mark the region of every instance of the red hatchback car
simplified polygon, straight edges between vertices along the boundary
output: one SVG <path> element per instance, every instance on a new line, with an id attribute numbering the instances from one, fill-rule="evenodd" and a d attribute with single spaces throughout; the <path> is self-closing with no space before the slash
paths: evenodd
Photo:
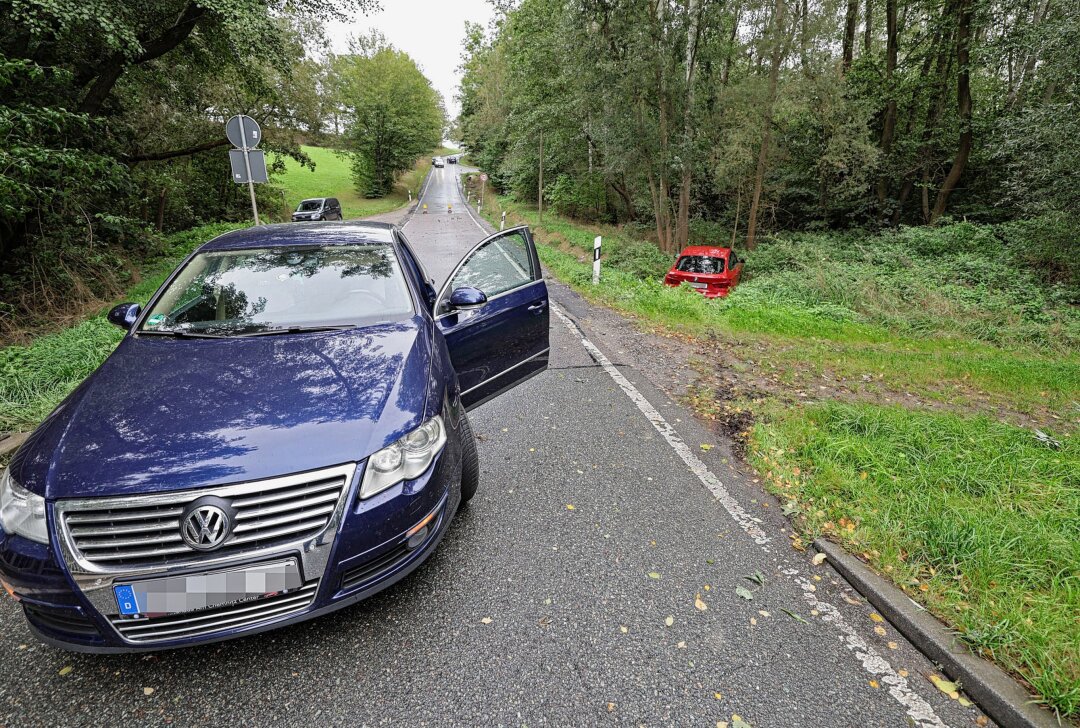
<path id="1" fill-rule="evenodd" d="M 743 263 L 732 249 L 708 246 L 688 246 L 680 254 L 676 262 L 665 276 L 664 284 L 675 287 L 686 283 L 707 297 L 713 298 L 725 296 L 739 281 L 743 267 Z"/>

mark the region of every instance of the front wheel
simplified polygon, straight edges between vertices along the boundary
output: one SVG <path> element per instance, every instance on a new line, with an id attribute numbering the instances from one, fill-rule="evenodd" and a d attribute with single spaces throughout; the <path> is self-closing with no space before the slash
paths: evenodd
<path id="1" fill-rule="evenodd" d="M 461 420 L 462 457 L 461 495 L 463 503 L 468 501 L 476 494 L 479 483 L 479 459 L 476 441 L 467 417 L 463 412 Z"/>

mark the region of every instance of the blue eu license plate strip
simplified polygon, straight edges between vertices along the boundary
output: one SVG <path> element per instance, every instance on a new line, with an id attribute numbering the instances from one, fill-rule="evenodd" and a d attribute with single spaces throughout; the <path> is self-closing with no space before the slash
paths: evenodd
<path id="1" fill-rule="evenodd" d="M 120 616 L 151 616 L 194 611 L 296 589 L 303 584 L 297 560 L 291 558 L 283 561 L 228 570 L 151 579 L 128 584 L 114 585 L 114 594 Z"/>
<path id="2" fill-rule="evenodd" d="M 131 585 L 119 585 L 114 587 L 114 592 L 119 608 L 121 614 L 127 616 L 140 614 L 140 611 L 135 593 Z"/>

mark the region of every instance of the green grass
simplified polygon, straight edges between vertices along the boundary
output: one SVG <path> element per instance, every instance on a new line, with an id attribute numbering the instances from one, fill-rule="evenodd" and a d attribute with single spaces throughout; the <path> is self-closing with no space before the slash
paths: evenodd
<path id="1" fill-rule="evenodd" d="M 301 149 L 310 156 L 315 165 L 315 170 L 301 166 L 291 158 L 282 158 L 287 172 L 273 176 L 272 184 L 285 192 L 286 208 L 275 212 L 280 219 L 286 210 L 291 214 L 301 200 L 312 197 L 337 197 L 341 203 L 345 220 L 389 212 L 408 204 L 408 190 L 416 200 L 418 190 L 430 166 L 430 156 L 419 159 L 415 167 L 404 175 L 395 186 L 393 193 L 381 199 L 366 199 L 357 193 L 351 177 L 350 163 L 347 157 L 327 148 L 305 146 Z M 446 154 L 449 150 L 441 149 L 432 154 Z"/>
<path id="2" fill-rule="evenodd" d="M 1080 714 L 1080 441 L 1065 437 L 1060 451 L 1038 441 L 1031 432 L 984 417 L 966 417 L 874 405 L 830 402 L 799 409 L 776 407 L 755 428 L 751 459 L 774 493 L 801 511 L 802 529 L 810 535 L 826 534 L 865 558 L 954 627 L 973 646 L 1028 682 L 1049 706 L 1066 716 Z"/>
<path id="3" fill-rule="evenodd" d="M 110 305 L 88 320 L 55 333 L 37 337 L 27 346 L 11 346 L 0 349 L 0 431 L 23 431 L 32 429 L 87 376 L 95 370 L 112 351 L 123 336 L 122 330 L 110 324 L 104 319 Z M 139 280 L 121 299 L 145 304 L 177 264 L 195 248 L 213 237 L 244 225 L 221 223 L 202 226 L 166 237 L 166 253 L 143 268 Z"/>
<path id="4" fill-rule="evenodd" d="M 758 273 L 723 300 L 711 301 L 689 290 L 666 288 L 659 281 L 672 260 L 626 229 L 582 225 L 548 214 L 541 225 L 535 210 L 500 197 L 483 212 L 494 222 L 505 208 L 509 221 L 531 225 L 544 266 L 587 298 L 632 316 L 647 328 L 684 334 L 733 353 L 731 369 L 755 401 L 723 402 L 709 383 L 687 400 L 709 420 L 751 408 L 757 422 L 748 434 L 750 460 L 770 489 L 801 512 L 794 523 L 806 539 L 826 534 L 858 554 L 963 634 L 971 644 L 1026 681 L 1054 709 L 1067 716 L 1080 715 L 1080 445 L 1074 432 L 1080 412 L 1080 369 L 1074 313 L 1056 302 L 1054 286 L 1041 290 L 1021 271 L 1022 287 L 973 285 L 950 290 L 933 278 L 949 279 L 948 261 L 914 261 L 920 271 L 933 264 L 939 268 L 923 288 L 890 262 L 834 264 L 842 285 L 791 277 L 802 256 L 825 255 L 814 241 L 754 255 L 747 267 Z M 916 299 L 937 288 L 944 300 L 907 311 L 897 307 L 894 291 L 907 289 Z M 1002 421 L 1031 417 L 1064 445 L 1059 451 L 1039 442 L 1032 430 Z M 600 286 L 591 285 L 591 248 L 594 235 L 604 234 L 604 267 Z M 1019 314 L 1013 309 L 1031 296 L 1042 306 Z M 952 413 L 930 412 L 921 402 L 943 403 Z M 824 402 L 802 406 L 800 393 Z M 872 248 L 881 241 L 875 239 L 854 242 Z M 852 271 L 864 282 L 853 288 Z"/>
<path id="5" fill-rule="evenodd" d="M 880 323 L 861 321 L 827 300 L 810 303 L 786 300 L 764 286 L 742 285 L 724 300 L 709 300 L 688 290 L 665 287 L 660 280 L 671 259 L 636 249 L 642 246 L 616 230 L 585 227 L 548 214 L 541 226 L 536 211 L 499 199 L 510 219 L 529 223 L 536 233 L 543 262 L 561 279 L 592 300 L 633 315 L 651 324 L 694 335 L 720 338 L 735 348 L 769 352 L 765 362 L 790 383 L 811 383 L 823 376 L 860 382 L 870 375 L 879 389 L 927 398 L 949 405 L 1003 407 L 1020 414 L 1047 419 L 1060 418 L 1060 426 L 1071 430 L 1080 386 L 1080 354 L 1063 346 L 1055 349 L 1018 342 L 1004 348 L 950 329 L 930 336 L 891 329 Z M 591 286 L 591 241 L 598 232 L 605 233 L 605 260 L 624 258 L 620 266 L 605 266 L 600 286 Z M 502 209 L 492 205 L 483 213 L 496 222 Z"/>

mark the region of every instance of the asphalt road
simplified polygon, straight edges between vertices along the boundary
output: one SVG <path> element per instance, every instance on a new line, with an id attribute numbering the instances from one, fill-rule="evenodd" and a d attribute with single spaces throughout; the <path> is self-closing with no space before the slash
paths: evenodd
<path id="1" fill-rule="evenodd" d="M 940 693 L 924 678 L 934 667 L 867 607 L 835 572 L 791 548 L 778 504 L 735 467 L 728 444 L 703 428 L 643 375 L 654 343 L 608 312 L 593 309 L 560 285 L 550 284 L 559 315 L 552 315 L 550 370 L 471 414 L 479 442 L 482 472 L 479 494 L 457 517 L 438 551 L 410 577 L 362 604 L 306 624 L 201 649 L 122 657 L 67 654 L 36 643 L 11 599 L 0 601 L 0 726 L 63 725 L 263 725 L 539 726 L 636 725 L 714 726 L 737 715 L 753 726 L 972 726 L 979 714 Z M 410 218 L 403 229 L 438 282 L 485 232 L 460 199 L 454 166 L 435 171 L 421 200 L 429 209 Z"/>

